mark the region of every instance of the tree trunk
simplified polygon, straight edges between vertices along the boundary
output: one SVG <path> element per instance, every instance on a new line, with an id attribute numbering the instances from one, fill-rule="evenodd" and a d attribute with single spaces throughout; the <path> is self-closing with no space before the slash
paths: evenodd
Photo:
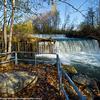
<path id="1" fill-rule="evenodd" d="M 11 22 L 10 28 L 9 41 L 8 48 L 8 52 L 11 52 L 12 42 L 12 38 L 13 30 L 14 18 L 14 14 L 15 4 L 15 0 L 12 0 L 12 9 Z"/>
<path id="2" fill-rule="evenodd" d="M 5 48 L 4 52 L 7 52 L 7 28 L 6 30 L 7 26 L 7 0 L 4 0 L 4 30 L 3 28 L 4 34 L 4 42 Z"/>
<path id="3" fill-rule="evenodd" d="M 98 11 L 99 15 L 98 21 L 98 25 L 100 25 L 100 0 L 99 1 L 99 7 Z"/>

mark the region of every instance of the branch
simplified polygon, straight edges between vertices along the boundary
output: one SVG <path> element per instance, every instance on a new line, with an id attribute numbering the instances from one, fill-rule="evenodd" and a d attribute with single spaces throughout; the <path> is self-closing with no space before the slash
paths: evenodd
<path id="1" fill-rule="evenodd" d="M 79 6 L 78 10 L 79 9 L 86 3 L 87 3 L 88 0 L 86 0 Z"/>
<path id="2" fill-rule="evenodd" d="M 60 0 L 58 1 L 62 1 L 60 2 L 64 3 L 70 6 L 75 10 L 81 14 L 82 16 L 86 18 L 86 16 L 79 10 L 71 4 L 66 1 Z"/>

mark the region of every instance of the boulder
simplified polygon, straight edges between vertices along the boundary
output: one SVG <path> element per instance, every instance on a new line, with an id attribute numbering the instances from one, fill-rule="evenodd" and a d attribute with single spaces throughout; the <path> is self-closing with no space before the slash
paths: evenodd
<path id="1" fill-rule="evenodd" d="M 37 81 L 38 77 L 35 75 L 33 74 L 35 73 L 29 73 L 24 71 L 20 71 L 14 72 L 15 71 L 12 72 L 0 73 L 0 96 L 2 97 L 6 97 L 10 95 L 14 95 L 16 92 L 20 91 L 28 85 L 35 85 Z"/>
<path id="2" fill-rule="evenodd" d="M 90 77 L 89 79 L 86 75 L 78 74 L 80 75 L 74 75 L 72 78 L 73 81 L 81 85 L 89 85 L 91 80 L 90 81 Z"/>
<path id="3" fill-rule="evenodd" d="M 62 64 L 63 69 L 69 73 L 72 74 L 77 74 L 78 73 L 74 66 L 70 66 L 68 65 Z"/>

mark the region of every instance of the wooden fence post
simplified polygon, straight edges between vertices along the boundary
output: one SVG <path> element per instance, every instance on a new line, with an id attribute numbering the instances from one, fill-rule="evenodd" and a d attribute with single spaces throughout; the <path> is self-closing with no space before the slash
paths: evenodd
<path id="1" fill-rule="evenodd" d="M 36 67 L 36 54 L 34 54 L 35 64 Z"/>
<path id="2" fill-rule="evenodd" d="M 19 64 L 18 63 L 18 59 L 17 52 L 15 52 L 15 65 Z"/>
<path id="3" fill-rule="evenodd" d="M 57 57 L 57 62 L 58 74 L 59 84 L 59 88 L 60 94 L 61 96 L 61 91 L 62 79 L 62 75 L 60 67 L 60 63 L 58 54 L 56 55 Z"/>

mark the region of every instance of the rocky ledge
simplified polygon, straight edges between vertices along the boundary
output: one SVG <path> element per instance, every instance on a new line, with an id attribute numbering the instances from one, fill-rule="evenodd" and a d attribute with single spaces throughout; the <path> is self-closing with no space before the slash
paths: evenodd
<path id="1" fill-rule="evenodd" d="M 38 78 L 37 75 L 36 75 L 33 73 L 29 73 L 25 71 L 14 71 L 12 72 L 0 73 L 0 97 L 9 97 L 15 95 L 16 93 L 21 91 L 21 90 L 29 85 L 35 85 L 35 83 L 36 83 Z"/>

